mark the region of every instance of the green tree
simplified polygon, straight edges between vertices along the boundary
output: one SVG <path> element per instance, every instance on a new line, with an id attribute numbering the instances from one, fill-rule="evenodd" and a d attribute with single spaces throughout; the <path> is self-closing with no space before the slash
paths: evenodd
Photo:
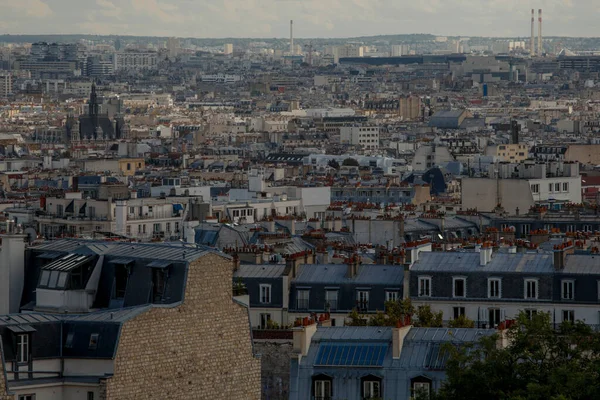
<path id="1" fill-rule="evenodd" d="M 416 312 L 417 320 L 415 323 L 415 326 L 422 327 L 443 327 L 443 312 L 441 311 L 434 313 L 432 310 L 430 305 L 424 305 L 418 307 Z"/>
<path id="2" fill-rule="evenodd" d="M 368 324 L 368 319 L 366 315 L 360 314 L 356 308 L 354 308 L 350 313 L 348 316 L 348 320 L 346 321 L 346 325 L 351 326 L 367 326 Z"/>
<path id="3" fill-rule="evenodd" d="M 356 159 L 352 158 L 347 158 L 343 160 L 342 165 L 345 166 L 356 166 L 356 167 L 360 166 L 359 162 Z"/>
<path id="4" fill-rule="evenodd" d="M 328 162 L 328 166 L 337 170 L 339 170 L 340 166 L 338 162 L 334 159 L 332 159 Z"/>
<path id="5" fill-rule="evenodd" d="M 471 320 L 464 315 L 460 315 L 459 317 L 454 319 L 449 322 L 449 326 L 452 328 L 474 328 L 475 325 L 473 320 Z"/>
<path id="6" fill-rule="evenodd" d="M 449 352 L 446 368 L 447 379 L 438 392 L 431 397 L 436 400 L 477 400 L 481 399 L 534 400 L 573 400 L 600 399 L 600 334 L 594 332 L 582 322 L 564 323 L 557 330 L 552 327 L 550 314 L 540 313 L 530 319 L 522 312 L 513 325 L 502 333 L 483 337 L 476 343 L 459 347 L 448 344 L 444 350 Z"/>
<path id="7" fill-rule="evenodd" d="M 371 318 L 361 314 L 355 309 L 347 316 L 350 321 L 347 325 L 356 326 L 363 326 L 367 325 L 372 326 L 396 326 L 399 321 L 404 321 L 407 317 L 411 319 L 415 311 L 410 299 L 402 299 L 395 301 L 387 301 L 385 304 L 385 312 L 381 311 L 377 311 Z"/>

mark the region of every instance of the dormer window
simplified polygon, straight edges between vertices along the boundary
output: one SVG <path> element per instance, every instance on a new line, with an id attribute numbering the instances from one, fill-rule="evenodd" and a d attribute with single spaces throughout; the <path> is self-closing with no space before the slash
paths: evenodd
<path id="1" fill-rule="evenodd" d="M 93 264 L 94 256 L 69 254 L 43 267 L 41 273 L 38 285 L 39 288 L 63 290 L 76 290 L 84 288 L 93 268 Z"/>
<path id="2" fill-rule="evenodd" d="M 17 349 L 16 347 L 17 352 L 16 357 L 17 363 L 28 363 L 30 359 L 30 337 L 29 333 L 17 334 Z"/>
<path id="3" fill-rule="evenodd" d="M 96 350 L 98 346 L 99 338 L 100 335 L 97 333 L 92 333 L 90 336 L 89 344 L 88 348 L 91 350 Z"/>

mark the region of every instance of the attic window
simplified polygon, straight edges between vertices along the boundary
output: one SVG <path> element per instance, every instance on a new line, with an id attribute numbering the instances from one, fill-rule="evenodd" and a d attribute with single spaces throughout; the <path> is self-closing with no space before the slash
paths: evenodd
<path id="1" fill-rule="evenodd" d="M 96 350 L 98 346 L 99 336 L 99 334 L 98 333 L 94 333 L 90 335 L 89 348 L 91 350 Z"/>

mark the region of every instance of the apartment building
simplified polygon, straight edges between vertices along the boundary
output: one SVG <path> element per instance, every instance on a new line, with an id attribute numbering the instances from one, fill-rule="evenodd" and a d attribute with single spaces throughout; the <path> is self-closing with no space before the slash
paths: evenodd
<path id="1" fill-rule="evenodd" d="M 72 193 L 64 198 L 50 197 L 46 198 L 43 207 L 44 212 L 37 217 L 38 230 L 44 237 L 53 238 L 64 236 L 91 236 L 96 232 L 111 232 L 129 238 L 141 240 L 149 240 L 153 238 L 180 238 L 182 234 L 182 224 L 185 219 L 189 201 L 189 197 L 145 198 L 140 198 L 117 200 L 110 199 L 106 200 L 82 198 L 81 193 Z"/>
<path id="2" fill-rule="evenodd" d="M 97 399 L 110 400 L 133 398 L 194 398 L 201 392 L 205 398 L 260 399 L 260 361 L 253 353 L 247 308 L 232 299 L 232 268 L 230 259 L 205 248 L 159 244 L 140 244 L 121 242 L 84 241 L 77 239 L 50 242 L 28 249 L 25 262 L 21 253 L 22 312 L 0 316 L 0 398 L 13 400 L 30 399 Z M 214 384 L 226 377 L 228 385 Z M 2 263 L 0 271 L 7 267 Z"/>
<path id="3" fill-rule="evenodd" d="M 596 326 L 600 324 L 600 313 L 597 306 L 600 296 L 600 275 L 596 269 L 597 257 L 589 252 L 576 251 L 575 244 L 568 241 L 556 245 L 552 251 L 516 252 L 516 248 L 510 248 L 507 253 L 493 252 L 491 247 L 485 246 L 478 252 L 466 252 L 456 253 L 440 252 L 422 253 L 418 261 L 410 267 L 410 296 L 415 306 L 429 304 L 434 311 L 442 311 L 446 321 L 464 315 L 481 327 L 493 327 L 507 319 L 515 319 L 521 310 L 529 313 L 548 312 L 555 323 L 581 321 Z"/>
<path id="4" fill-rule="evenodd" d="M 5 98 L 9 97 L 7 96 L 12 93 L 12 74 L 8 72 L 0 72 L 0 98 Z"/>
<path id="5" fill-rule="evenodd" d="M 379 144 L 380 128 L 371 126 L 345 126 L 340 128 L 340 143 L 343 145 L 361 146 L 365 149 L 374 150 L 379 148 Z"/>
<path id="6" fill-rule="evenodd" d="M 463 209 L 476 209 L 480 211 L 492 211 L 500 204 L 509 214 L 515 214 L 519 211 L 524 212 L 537 203 L 581 203 L 581 180 L 578 163 L 558 162 L 543 163 L 530 161 L 518 163 L 502 163 L 489 166 L 489 176 L 485 178 L 465 178 L 461 180 L 462 188 L 461 199 Z"/>
<path id="7" fill-rule="evenodd" d="M 122 70 L 156 69 L 158 66 L 158 54 L 154 52 L 140 52 L 126 51 L 124 52 L 116 52 L 113 57 L 114 69 L 115 72 Z"/>

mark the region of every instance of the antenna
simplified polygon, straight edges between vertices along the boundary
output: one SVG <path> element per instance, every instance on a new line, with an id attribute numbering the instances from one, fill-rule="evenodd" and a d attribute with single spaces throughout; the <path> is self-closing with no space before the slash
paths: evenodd
<path id="1" fill-rule="evenodd" d="M 290 20 L 290 55 L 293 55 L 294 53 L 294 49 L 293 32 L 293 20 Z"/>

